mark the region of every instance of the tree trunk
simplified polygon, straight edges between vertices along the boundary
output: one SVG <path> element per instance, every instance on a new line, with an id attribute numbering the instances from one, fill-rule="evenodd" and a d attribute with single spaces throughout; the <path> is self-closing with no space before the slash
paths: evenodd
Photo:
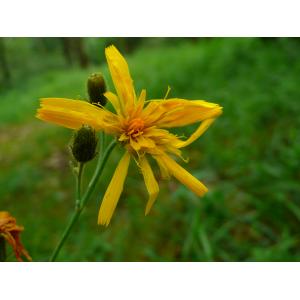
<path id="1" fill-rule="evenodd" d="M 72 43 L 71 38 L 65 37 L 61 37 L 63 38 L 60 38 L 62 44 L 63 50 L 63 54 L 65 58 L 65 60 L 68 66 L 72 66 L 73 62 L 72 57 Z"/>
<path id="2" fill-rule="evenodd" d="M 5 44 L 5 42 L 4 38 L 0 38 L 0 64 L 2 71 L 3 82 L 8 85 L 11 83 L 11 75 L 10 70 L 7 59 Z"/>
<path id="3" fill-rule="evenodd" d="M 73 46 L 74 52 L 75 52 L 79 62 L 80 66 L 80 67 L 84 69 L 88 67 L 89 63 L 89 60 L 87 54 L 85 50 L 84 43 L 84 39 L 81 37 L 77 37 L 79 38 L 73 38 Z"/>
<path id="4" fill-rule="evenodd" d="M 5 241 L 4 236 L 3 238 L 0 234 L 0 262 L 2 262 L 6 261 L 6 252 Z"/>

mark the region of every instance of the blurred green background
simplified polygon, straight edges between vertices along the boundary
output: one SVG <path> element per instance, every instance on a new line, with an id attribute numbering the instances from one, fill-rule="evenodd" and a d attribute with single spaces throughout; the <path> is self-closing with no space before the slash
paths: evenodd
<path id="1" fill-rule="evenodd" d="M 104 56 L 104 46 L 114 43 L 127 58 L 137 91 L 146 88 L 148 98 L 163 98 L 169 84 L 172 89 L 169 96 L 191 99 L 204 99 L 224 106 L 224 113 L 198 141 L 183 150 L 190 160 L 184 167 L 206 184 L 210 190 L 204 198 L 198 198 L 174 179 L 167 181 L 159 180 L 160 194 L 149 216 L 144 217 L 144 209 L 148 197 L 141 175 L 132 162 L 122 195 L 109 228 L 97 226 L 97 215 L 101 199 L 121 154 L 120 148 L 115 150 L 92 198 L 59 256 L 59 261 L 300 261 L 300 186 L 299 182 L 300 132 L 300 40 L 288 38 L 37 38 L 1 38 L 0 43 L 0 108 L 0 210 L 8 210 L 25 228 L 21 239 L 35 261 L 47 261 L 58 240 L 74 207 L 74 178 L 69 166 L 70 157 L 68 147 L 72 131 L 39 121 L 35 117 L 39 97 L 66 97 L 86 100 L 86 79 L 91 72 L 104 72 L 112 91 L 113 86 L 109 77 Z M 87 166 L 87 178 L 95 166 L 93 162 Z M 196 127 L 192 126 L 177 133 L 190 133 Z M 11 254 L 7 260 L 14 261 Z"/>

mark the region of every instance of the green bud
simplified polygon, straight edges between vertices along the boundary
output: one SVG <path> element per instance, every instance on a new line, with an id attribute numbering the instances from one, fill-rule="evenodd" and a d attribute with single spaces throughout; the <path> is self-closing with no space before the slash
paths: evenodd
<path id="1" fill-rule="evenodd" d="M 103 75 L 100 73 L 94 73 L 89 76 L 87 83 L 87 89 L 90 103 L 95 104 L 99 103 L 104 107 L 107 101 L 104 95 L 103 95 L 106 91 L 106 84 Z"/>
<path id="2" fill-rule="evenodd" d="M 87 162 L 93 159 L 96 155 L 96 149 L 98 140 L 94 129 L 87 125 L 83 125 L 79 130 L 75 132 L 73 140 L 73 144 L 70 147 L 73 155 L 76 160 L 77 161 L 83 163 Z"/>

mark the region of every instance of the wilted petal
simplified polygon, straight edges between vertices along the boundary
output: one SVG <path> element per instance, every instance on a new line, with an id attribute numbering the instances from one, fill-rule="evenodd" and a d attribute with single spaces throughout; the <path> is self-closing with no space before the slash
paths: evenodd
<path id="1" fill-rule="evenodd" d="M 4 238 L 11 246 L 12 247 L 16 257 L 18 261 L 23 261 L 22 256 L 26 257 L 26 259 L 30 261 L 32 260 L 30 256 L 22 244 L 20 238 L 20 233 L 25 229 L 21 226 L 17 225 L 16 219 L 7 212 L 5 211 L 0 211 L 0 236 L 4 237 Z"/>

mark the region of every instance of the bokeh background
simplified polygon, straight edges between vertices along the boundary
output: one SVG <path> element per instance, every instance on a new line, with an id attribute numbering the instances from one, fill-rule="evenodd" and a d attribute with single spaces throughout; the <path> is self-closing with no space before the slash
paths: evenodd
<path id="1" fill-rule="evenodd" d="M 34 116 L 41 97 L 65 97 L 86 100 L 86 79 L 93 72 L 103 72 L 111 90 L 113 86 L 107 71 L 104 55 L 104 47 L 114 43 L 127 58 L 137 91 L 147 88 L 148 98 L 163 98 L 169 85 L 172 89 L 169 97 L 207 100 L 224 106 L 224 113 L 200 139 L 185 149 L 183 154 L 191 159 L 184 167 L 210 187 L 208 195 L 199 199 L 174 179 L 170 181 L 159 180 L 160 194 L 149 216 L 144 217 L 144 209 L 148 197 L 142 178 L 135 165 L 131 164 L 124 191 L 109 227 L 105 228 L 97 226 L 97 215 L 101 199 L 121 154 L 120 148 L 115 150 L 93 196 L 57 259 L 63 261 L 300 261 L 300 173 L 299 169 L 300 147 L 300 40 L 289 38 L 59 38 L 0 38 L 0 210 L 8 210 L 25 228 L 21 239 L 35 261 L 47 261 L 67 222 L 74 207 L 74 179 L 69 164 L 71 159 L 68 148 L 72 131 L 39 121 Z M 90 175 L 94 166 L 94 162 L 88 164 L 86 176 Z M 196 128 L 192 126 L 177 133 L 190 133 Z M 11 254 L 7 260 L 15 261 Z"/>

